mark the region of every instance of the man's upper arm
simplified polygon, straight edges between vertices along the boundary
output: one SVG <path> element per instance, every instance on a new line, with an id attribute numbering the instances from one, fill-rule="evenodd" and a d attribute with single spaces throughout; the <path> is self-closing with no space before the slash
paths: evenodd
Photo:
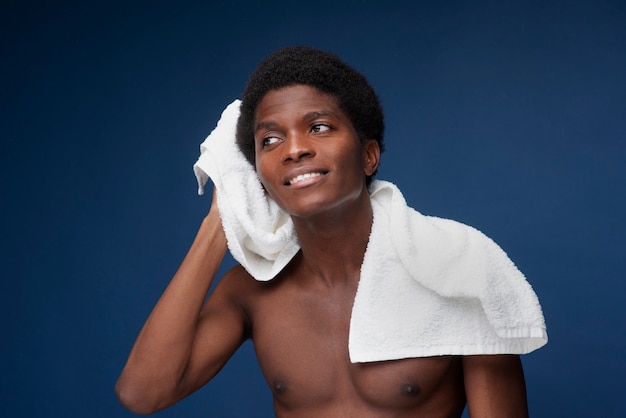
<path id="1" fill-rule="evenodd" d="M 524 376 L 520 358 L 516 355 L 478 355 L 476 356 L 464 356 L 463 361 L 464 381 L 470 417 L 477 418 L 496 417 L 500 418 L 517 417 L 523 418 L 528 417 L 528 412 Z"/>
<path id="2" fill-rule="evenodd" d="M 234 267 L 222 278 L 208 298 L 199 317 L 197 331 L 189 361 L 188 367 L 182 382 L 186 392 L 184 396 L 198 389 L 216 375 L 248 336 L 248 324 L 247 317 L 241 303 L 241 295 L 246 292 L 242 285 L 247 274 L 241 267 Z"/>

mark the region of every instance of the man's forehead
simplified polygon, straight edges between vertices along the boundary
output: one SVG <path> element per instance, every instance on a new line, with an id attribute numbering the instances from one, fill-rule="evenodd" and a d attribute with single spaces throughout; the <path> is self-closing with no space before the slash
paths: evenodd
<path id="1" fill-rule="evenodd" d="M 317 112 L 320 113 L 336 113 L 341 112 L 337 100 L 333 95 L 323 92 L 316 88 L 306 85 L 294 85 L 268 91 L 260 101 L 255 110 L 256 119 L 268 113 L 278 113 L 287 112 L 297 107 L 300 112 L 309 113 Z"/>

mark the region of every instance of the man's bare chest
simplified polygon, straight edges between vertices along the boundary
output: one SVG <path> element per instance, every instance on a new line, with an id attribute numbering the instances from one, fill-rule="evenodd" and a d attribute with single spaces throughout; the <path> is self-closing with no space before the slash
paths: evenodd
<path id="1" fill-rule="evenodd" d="M 350 363 L 348 348 L 350 318 L 355 289 L 340 293 L 324 292 L 317 294 L 269 294 L 266 300 L 257 300 L 252 317 L 252 336 L 260 365 L 277 401 L 299 406 L 324 404 L 349 399 L 366 404 L 394 408 L 415 406 L 429 399 L 446 380 L 454 379 L 456 387 L 460 379 L 460 362 L 451 357 L 408 359 L 370 363 Z"/>

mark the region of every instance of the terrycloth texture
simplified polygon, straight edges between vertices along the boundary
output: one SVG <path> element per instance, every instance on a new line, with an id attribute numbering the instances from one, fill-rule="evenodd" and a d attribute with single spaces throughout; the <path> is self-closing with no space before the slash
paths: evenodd
<path id="1" fill-rule="evenodd" d="M 351 362 L 362 362 L 440 355 L 503 354 L 524 354 L 543 346 L 547 341 L 545 322 L 537 297 L 524 277 L 500 247 L 478 230 L 454 221 L 423 215 L 408 206 L 398 188 L 389 182 L 374 181 L 370 190 L 375 218 L 361 270 L 361 277 L 353 308 L 350 328 L 349 347 Z"/>
<path id="2" fill-rule="evenodd" d="M 273 200 L 267 198 L 254 169 L 239 150 L 235 142 L 236 126 L 239 115 L 240 101 L 235 99 L 224 111 L 216 127 L 200 146 L 201 154 L 193 168 L 199 185 L 198 193 L 203 194 L 205 184 L 210 176 L 215 186 L 222 224 L 232 256 L 257 280 L 264 281 L 272 279 L 293 257 L 299 249 L 291 218 L 281 210 Z"/>
<path id="3" fill-rule="evenodd" d="M 370 187 L 374 216 L 371 234 L 361 270 L 361 276 L 353 308 L 350 327 L 349 346 L 351 362 L 365 362 L 440 355 L 501 354 L 524 354 L 543 346 L 547 341 L 546 327 L 537 297 L 523 276 L 499 246 L 477 230 L 457 222 L 423 215 L 408 206 L 398 188 L 389 182 L 375 180 Z M 201 155 L 194 167 L 201 195 L 209 175 L 216 187 L 219 210 L 231 253 L 256 280 L 270 281 L 289 261 L 300 250 L 291 220 L 265 193 L 253 168 L 235 145 L 235 134 L 240 102 L 235 100 L 223 113 L 218 125 L 201 146 Z"/>

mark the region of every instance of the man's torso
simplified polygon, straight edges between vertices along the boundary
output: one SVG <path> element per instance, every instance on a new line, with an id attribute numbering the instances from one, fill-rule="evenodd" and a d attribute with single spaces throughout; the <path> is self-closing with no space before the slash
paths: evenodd
<path id="1" fill-rule="evenodd" d="M 349 359 L 348 340 L 351 311 L 359 277 L 336 282 L 330 286 L 306 280 L 306 274 L 289 265 L 278 277 L 269 282 L 257 282 L 242 269 L 228 285 L 247 314 L 250 332 L 261 368 L 272 391 L 277 416 L 320 416 L 399 417 L 408 416 L 459 417 L 465 404 L 461 358 L 448 356 L 396 360 L 367 363 L 351 363 Z"/>

